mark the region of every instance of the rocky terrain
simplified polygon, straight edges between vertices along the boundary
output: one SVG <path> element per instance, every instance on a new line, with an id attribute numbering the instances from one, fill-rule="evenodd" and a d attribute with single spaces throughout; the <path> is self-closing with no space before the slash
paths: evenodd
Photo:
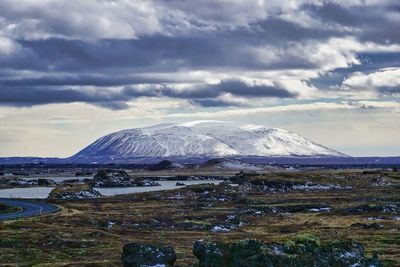
<path id="1" fill-rule="evenodd" d="M 119 170 L 100 170 L 94 177 L 93 179 L 88 181 L 88 184 L 93 187 L 121 187 L 144 186 L 159 186 L 159 184 L 149 179 L 137 177 L 132 177 L 128 175 L 125 171 Z"/>
<path id="2" fill-rule="evenodd" d="M 73 185 L 60 185 L 54 188 L 50 193 L 47 199 L 50 201 L 74 201 L 79 200 L 92 199 L 100 197 L 102 195 L 97 191 L 95 190 L 91 187 L 87 185 L 71 184 Z"/>
<path id="3" fill-rule="evenodd" d="M 76 200 L 63 200 L 57 202 L 61 212 L 41 216 L 0 222 L 0 261 L 3 265 L 100 266 L 120 266 L 124 244 L 135 243 L 124 255 L 131 255 L 132 251 L 139 251 L 142 259 L 147 259 L 148 248 L 156 254 L 157 249 L 165 254 L 163 248 L 172 247 L 176 257 L 175 266 L 196 266 L 206 259 L 219 262 L 229 261 L 231 253 L 239 248 L 243 253 L 236 260 L 245 262 L 260 260 L 281 263 L 304 263 L 324 261 L 324 266 L 368 266 L 400 266 L 400 214 L 399 205 L 400 173 L 389 171 L 325 171 L 307 171 L 258 173 L 242 172 L 230 179 L 238 185 L 231 185 L 228 181 L 219 185 L 206 184 L 183 187 L 172 190 Z M 209 252 L 205 253 L 204 246 L 209 247 Z M 171 261 L 173 253 L 168 249 Z"/>
<path id="4" fill-rule="evenodd" d="M 263 266 L 267 267 L 282 266 L 356 266 L 373 267 L 382 266 L 376 255 L 369 259 L 365 257 L 362 244 L 349 240 L 336 240 L 328 242 L 322 242 L 319 237 L 307 234 L 293 236 L 283 242 L 264 242 L 252 239 L 239 241 L 230 243 L 218 242 L 210 242 L 206 243 L 198 242 L 194 243 L 193 253 L 198 258 L 200 267 L 223 266 L 229 267 L 252 266 Z"/>
<path id="5" fill-rule="evenodd" d="M 40 178 L 31 180 L 25 180 L 21 178 L 11 177 L 9 177 L 4 178 L 0 178 L 0 189 L 7 188 L 24 187 L 45 186 L 54 186 L 57 184 L 53 180 Z"/>

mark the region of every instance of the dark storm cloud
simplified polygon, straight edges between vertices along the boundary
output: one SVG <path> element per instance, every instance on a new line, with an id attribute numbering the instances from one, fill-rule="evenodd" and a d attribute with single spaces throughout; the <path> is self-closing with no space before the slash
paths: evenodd
<path id="1" fill-rule="evenodd" d="M 187 90 L 176 90 L 169 87 L 165 87 L 157 89 L 147 90 L 139 90 L 135 88 L 127 88 L 124 90 L 124 94 L 135 97 L 145 96 L 150 97 L 167 97 L 189 99 L 197 99 L 217 97 L 224 94 L 229 93 L 235 96 L 252 97 L 263 97 L 286 98 L 292 98 L 296 97 L 296 94 L 290 93 L 285 89 L 273 86 L 257 85 L 248 85 L 242 81 L 234 80 L 230 80 L 228 81 L 223 81 L 217 84 L 212 84 L 196 86 Z"/>
<path id="2" fill-rule="evenodd" d="M 33 86 L 29 87 L 20 87 L 15 84 L 8 87 L 0 86 L 0 104 L 15 106 L 31 106 L 55 103 L 63 103 L 84 102 L 112 109 L 123 109 L 128 108 L 127 101 L 141 97 L 165 97 L 182 99 L 186 99 L 194 103 L 205 107 L 218 106 L 238 106 L 243 105 L 236 102 L 215 99 L 224 94 L 229 93 L 235 96 L 258 97 L 291 98 L 297 95 L 290 93 L 284 89 L 268 86 L 250 86 L 240 81 L 227 81 L 214 85 L 202 85 L 192 88 L 188 88 L 184 90 L 177 90 L 166 85 L 156 88 L 139 89 L 136 87 L 131 86 L 118 90 L 102 87 L 102 89 L 92 90 L 83 90 Z"/>
<path id="3" fill-rule="evenodd" d="M 384 86 L 386 87 L 378 87 L 377 89 L 381 94 L 389 96 L 396 95 L 400 94 L 400 86 L 390 87 Z"/>
<path id="4" fill-rule="evenodd" d="M 288 98 L 295 97 L 296 95 L 276 86 L 269 86 L 261 85 L 249 86 L 243 82 L 234 80 L 229 81 L 224 81 L 212 87 L 213 88 L 221 92 L 230 93 L 234 95 L 240 96 L 259 97 L 267 97 Z"/>
<path id="5" fill-rule="evenodd" d="M 361 6 L 354 6 L 350 8 L 347 8 L 334 3 L 325 2 L 323 5 L 305 5 L 304 8 L 311 15 L 329 24 L 329 22 L 349 27 L 353 30 L 352 35 L 353 35 L 364 41 L 373 41 L 379 43 L 400 43 L 400 35 L 398 34 L 399 22 L 398 17 L 400 13 L 399 4 L 394 2 L 393 4 L 386 4 L 384 0 L 381 5 L 373 6 L 369 5 Z"/>
<path id="6" fill-rule="evenodd" d="M 2 79 L 0 77 L 0 85 L 11 87 L 14 86 L 78 86 L 96 86 L 101 87 L 120 86 L 134 84 L 146 84 L 173 83 L 174 81 L 170 79 L 162 79 L 139 77 L 119 76 L 109 76 L 109 77 L 93 75 L 62 76 L 53 77 L 44 75 L 46 76 L 38 78 L 28 78 L 12 79 L 8 78 Z"/>
<path id="7" fill-rule="evenodd" d="M 36 41 L 20 41 L 21 46 L 41 60 L 39 64 L 35 61 L 13 63 L 17 69 L 32 69 L 40 71 L 91 72 L 100 72 L 106 74 L 120 73 L 177 72 L 183 68 L 190 69 L 208 69 L 219 68 L 250 70 L 281 69 L 294 68 L 314 68 L 317 66 L 300 55 L 287 54 L 281 56 L 281 60 L 262 62 L 242 47 L 247 47 L 249 40 L 245 38 L 238 38 L 234 32 L 226 35 L 219 35 L 212 33 L 199 36 L 176 37 L 160 36 L 150 36 L 135 40 L 102 40 L 95 43 L 75 40 L 68 40 L 52 39 Z M 263 41 L 264 37 L 254 36 L 260 42 L 266 45 L 267 41 Z M 286 47 L 282 43 L 282 48 Z"/>
<path id="8" fill-rule="evenodd" d="M 8 88 L 0 87 L 0 104 L 15 106 L 30 106 L 46 104 L 81 102 L 85 102 L 102 106 L 106 106 L 110 108 L 119 107 L 127 108 L 120 104 L 125 102 L 124 95 L 105 91 L 102 92 L 98 90 L 94 92 L 88 92 L 69 89 L 56 89 L 52 88 L 48 89 L 32 87 L 28 88 L 22 88 L 18 87 Z M 119 102 L 119 106 L 115 104 Z"/>

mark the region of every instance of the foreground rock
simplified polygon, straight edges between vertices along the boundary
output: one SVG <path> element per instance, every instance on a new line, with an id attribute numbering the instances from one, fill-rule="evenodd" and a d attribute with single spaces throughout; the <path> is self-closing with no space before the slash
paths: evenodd
<path id="1" fill-rule="evenodd" d="M 50 200 L 56 201 L 65 200 L 73 200 L 92 199 L 100 197 L 102 195 L 97 191 L 95 190 L 91 187 L 87 185 L 65 185 L 63 186 L 58 186 L 51 191 L 47 199 Z"/>
<path id="2" fill-rule="evenodd" d="M 199 266 L 203 267 L 214 266 L 226 267 L 253 266 L 265 266 L 269 267 L 278 266 L 362 266 L 364 267 L 381 266 L 381 265 L 375 254 L 372 259 L 365 258 L 363 246 L 359 243 L 348 240 L 338 240 L 331 242 L 323 242 L 317 237 L 305 234 L 289 240 L 285 243 L 268 243 L 256 240 L 246 240 L 227 244 L 214 242 L 208 243 L 194 242 L 193 254 L 199 259 Z"/>
<path id="3" fill-rule="evenodd" d="M 122 254 L 121 259 L 124 267 L 149 266 L 161 266 L 172 267 L 176 260 L 176 255 L 174 250 L 172 246 L 165 247 L 161 245 L 157 245 L 134 243 L 128 243 L 124 245 Z"/>
<path id="4" fill-rule="evenodd" d="M 124 171 L 120 170 L 121 171 L 115 170 L 100 170 L 93 179 L 88 182 L 89 185 L 93 187 L 123 187 L 146 186 L 161 186 L 158 183 L 148 179 L 142 178 L 134 178 L 130 176 Z"/>
<path id="5" fill-rule="evenodd" d="M 375 222 L 370 224 L 359 223 L 355 223 L 350 226 L 353 227 L 360 227 L 366 229 L 371 229 L 378 230 L 384 228 L 384 226 Z"/>

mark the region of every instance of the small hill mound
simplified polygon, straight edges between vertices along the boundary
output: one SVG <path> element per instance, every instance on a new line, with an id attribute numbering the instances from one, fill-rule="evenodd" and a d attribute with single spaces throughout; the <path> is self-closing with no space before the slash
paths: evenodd
<path id="1" fill-rule="evenodd" d="M 208 161 L 204 163 L 199 166 L 201 168 L 211 168 L 222 169 L 239 170 L 254 171 L 258 171 L 265 170 L 265 169 L 254 164 L 246 163 L 238 159 L 233 159 L 219 158 L 217 159 L 213 159 Z"/>
<path id="2" fill-rule="evenodd" d="M 62 185 L 58 186 L 51 191 L 47 199 L 50 200 L 58 201 L 65 200 L 73 200 L 92 199 L 97 198 L 101 196 L 101 194 L 88 185 L 83 184 L 76 184 L 74 185 L 66 185 L 62 186 Z"/>
<path id="3" fill-rule="evenodd" d="M 171 170 L 175 170 L 182 169 L 185 167 L 181 164 L 175 163 L 171 161 L 167 160 L 164 160 L 154 165 L 149 167 L 148 170 L 153 171 Z"/>

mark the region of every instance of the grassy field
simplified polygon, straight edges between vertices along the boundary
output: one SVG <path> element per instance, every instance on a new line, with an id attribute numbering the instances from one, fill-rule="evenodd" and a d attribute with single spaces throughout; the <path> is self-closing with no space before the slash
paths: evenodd
<path id="1" fill-rule="evenodd" d="M 291 236 L 307 233 L 319 236 L 323 239 L 351 238 L 362 243 L 368 256 L 376 251 L 384 266 L 400 266 L 400 215 L 393 211 L 389 212 L 374 211 L 373 207 L 387 206 L 400 204 L 400 174 L 391 172 L 375 173 L 363 173 L 359 171 L 308 171 L 310 172 L 272 173 L 253 178 L 263 181 L 280 181 L 303 184 L 308 182 L 307 186 L 291 188 L 269 189 L 246 185 L 239 186 L 219 185 L 201 185 L 172 190 L 101 198 L 95 200 L 62 202 L 57 204 L 63 209 L 58 213 L 10 221 L 0 222 L 0 261 L 2 266 L 119 266 L 123 243 L 132 241 L 173 245 L 178 257 L 177 264 L 181 266 L 194 266 L 198 263 L 192 252 L 193 242 L 200 240 L 223 240 L 227 241 L 251 238 L 268 241 L 279 241 Z M 368 204 L 372 211 L 362 212 L 349 212 L 350 208 L 358 206 Z M 380 229 L 366 228 L 351 225 L 357 223 L 369 225 L 375 222 L 384 227 Z"/>

